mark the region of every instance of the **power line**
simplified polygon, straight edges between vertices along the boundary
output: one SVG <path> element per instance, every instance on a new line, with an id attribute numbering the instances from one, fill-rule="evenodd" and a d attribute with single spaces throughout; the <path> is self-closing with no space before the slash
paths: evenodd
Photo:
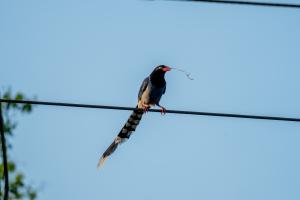
<path id="1" fill-rule="evenodd" d="M 3 200 L 8 200 L 9 188 L 9 180 L 8 173 L 7 160 L 6 145 L 4 129 L 4 123 L 2 115 L 2 105 L 0 102 L 0 128 L 1 140 L 2 152 L 3 162 L 4 184 L 5 182 L 4 189 L 4 195 Z"/>
<path id="2" fill-rule="evenodd" d="M 166 113 L 178 114 L 193 115 L 212 116 L 217 117 L 221 117 L 242 118 L 251 119 L 270 120 L 285 121 L 300 122 L 300 118 L 279 117 L 275 116 L 266 116 L 252 115 L 236 114 L 224 113 L 202 112 L 196 111 L 174 110 L 167 110 Z M 101 109 L 122 110 L 134 110 L 138 108 L 133 107 L 110 106 L 104 105 L 81 104 L 72 103 L 54 102 L 41 101 L 21 100 L 14 100 L 0 99 L 0 102 L 11 103 L 31 104 L 36 105 L 60 106 L 69 107 L 91 108 L 97 109 Z M 149 112 L 160 112 L 160 110 L 156 109 L 150 109 Z"/>
<path id="3" fill-rule="evenodd" d="M 195 2 L 211 3 L 226 4 L 242 5 L 255 6 L 273 7 L 289 8 L 293 8 L 300 9 L 300 4 L 281 3 L 263 2 L 255 2 L 243 1 L 221 0 L 166 0 L 169 1 L 178 1 Z"/>

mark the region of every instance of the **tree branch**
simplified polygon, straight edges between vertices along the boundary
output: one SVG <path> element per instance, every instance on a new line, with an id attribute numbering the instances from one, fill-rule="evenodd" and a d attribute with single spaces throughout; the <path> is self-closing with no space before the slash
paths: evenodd
<path id="1" fill-rule="evenodd" d="M 9 180 L 8 173 L 7 162 L 6 145 L 5 137 L 4 132 L 4 121 L 2 115 L 2 103 L 0 103 L 0 128 L 1 138 L 2 154 L 3 158 L 4 176 L 5 185 L 4 188 L 4 196 L 3 200 L 8 200 L 9 186 Z"/>

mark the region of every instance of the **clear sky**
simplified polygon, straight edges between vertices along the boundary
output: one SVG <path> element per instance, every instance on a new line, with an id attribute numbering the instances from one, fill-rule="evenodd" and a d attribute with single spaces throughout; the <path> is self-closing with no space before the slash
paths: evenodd
<path id="1" fill-rule="evenodd" d="M 1 89 L 11 86 L 14 91 L 21 91 L 31 97 L 37 96 L 39 100 L 126 106 L 135 106 L 139 85 L 158 63 L 183 68 L 191 72 L 195 80 L 190 81 L 181 73 L 172 71 L 166 75 L 167 91 L 160 103 L 167 108 L 213 112 L 300 117 L 300 65 L 300 25 L 300 10 L 217 5 L 197 3 L 137 1 L 59 0 L 39 1 L 35 0 L 17 1 L 2 0 L 0 4 L 0 49 Z M 39 200 L 65 199 L 80 200 L 84 199 L 127 200 L 201 199 L 210 200 L 265 200 L 300 199 L 300 144 L 300 123 L 178 115 L 150 113 L 145 116 L 133 136 L 115 152 L 100 171 L 96 170 L 98 159 L 114 138 L 129 116 L 129 111 L 119 111 L 37 106 L 32 114 L 17 117 L 19 124 L 14 141 L 13 157 L 25 173 L 27 181 L 39 188 Z"/>

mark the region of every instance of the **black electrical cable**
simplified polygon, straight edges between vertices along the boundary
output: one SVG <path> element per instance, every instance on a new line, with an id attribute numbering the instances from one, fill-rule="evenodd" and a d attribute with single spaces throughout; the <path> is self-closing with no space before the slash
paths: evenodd
<path id="1" fill-rule="evenodd" d="M 283 3 L 267 2 L 257 2 L 253 1 L 253 2 L 246 1 L 242 1 L 224 0 L 166 0 L 169 1 L 178 1 L 195 2 L 211 3 L 226 4 L 242 5 L 255 6 L 273 7 L 290 8 L 295 8 L 300 9 L 300 4 Z"/>
<path id="2" fill-rule="evenodd" d="M 275 116 L 267 116 L 251 115 L 237 114 L 221 113 L 203 112 L 195 111 L 173 110 L 167 110 L 166 113 L 178 114 L 195 115 L 210 116 L 221 117 L 242 118 L 251 119 L 270 120 L 285 121 L 300 122 L 300 118 L 279 117 Z M 110 106 L 104 105 L 79 104 L 73 103 L 52 102 L 42 101 L 20 100 L 14 100 L 0 99 L 0 102 L 11 103 L 31 104 L 36 105 L 40 105 L 59 106 L 72 107 L 91 108 L 102 109 L 123 110 L 134 110 L 138 108 L 133 107 Z M 150 109 L 149 112 L 160 112 L 160 110 L 156 109 Z"/>

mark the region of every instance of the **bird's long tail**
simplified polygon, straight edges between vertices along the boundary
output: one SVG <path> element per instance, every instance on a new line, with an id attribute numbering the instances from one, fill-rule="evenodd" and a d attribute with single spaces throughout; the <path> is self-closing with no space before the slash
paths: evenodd
<path id="1" fill-rule="evenodd" d="M 98 168 L 102 166 L 106 160 L 117 148 L 119 144 L 129 139 L 133 131 L 135 131 L 136 128 L 142 118 L 142 116 L 144 112 L 142 109 L 135 109 L 130 116 L 126 123 L 121 130 L 117 136 L 112 143 L 103 154 L 99 161 L 98 166 Z"/>

